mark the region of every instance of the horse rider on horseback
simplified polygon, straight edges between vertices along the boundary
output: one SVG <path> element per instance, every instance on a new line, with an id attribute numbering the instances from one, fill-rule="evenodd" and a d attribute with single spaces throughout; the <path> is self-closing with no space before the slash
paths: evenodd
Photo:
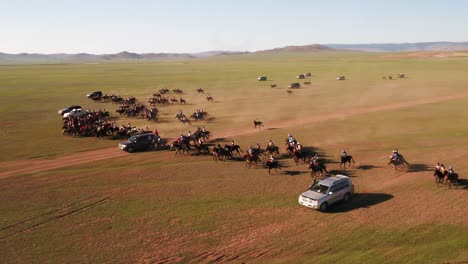
<path id="1" fill-rule="evenodd" d="M 252 146 L 250 146 L 248 150 L 248 153 L 251 158 L 253 158 L 254 152 L 254 150 Z"/>
<path id="2" fill-rule="evenodd" d="M 256 149 L 259 150 L 261 150 L 261 148 L 258 142 L 256 145 Z"/>
<path id="3" fill-rule="evenodd" d="M 207 131 L 205 127 L 202 127 L 202 132 L 205 132 L 206 134 Z"/>
<path id="4" fill-rule="evenodd" d="M 192 135 L 191 131 L 189 130 L 187 134 L 187 136 L 189 139 Z"/>
<path id="5" fill-rule="evenodd" d="M 275 146 L 271 139 L 270 139 L 268 144 L 268 148 L 274 148 Z"/>
<path id="6" fill-rule="evenodd" d="M 315 154 L 315 156 L 311 158 L 310 163 L 311 164 L 317 163 L 319 158 L 317 154 Z"/>
<path id="7" fill-rule="evenodd" d="M 347 153 L 344 148 L 341 153 L 341 157 L 343 158 L 347 158 Z"/>
<path id="8" fill-rule="evenodd" d="M 400 156 L 397 149 L 395 149 L 392 154 L 391 157 L 392 160 L 399 163 L 399 160 Z"/>
<path id="9" fill-rule="evenodd" d="M 291 134 L 288 134 L 288 141 L 290 145 L 297 143 L 297 141 L 293 138 Z"/>
<path id="10" fill-rule="evenodd" d="M 448 173 L 450 174 L 454 174 L 455 173 L 454 170 L 453 166 L 450 166 L 449 169 Z"/>
<path id="11" fill-rule="evenodd" d="M 231 147 L 232 149 L 235 145 L 234 140 L 232 140 L 231 143 Z"/>
<path id="12" fill-rule="evenodd" d="M 301 153 L 302 151 L 302 145 L 298 142 L 295 149 L 297 151 L 295 152 Z"/>
<path id="13" fill-rule="evenodd" d="M 274 158 L 273 155 L 270 155 L 267 161 L 267 162 L 272 163 L 274 162 Z"/>

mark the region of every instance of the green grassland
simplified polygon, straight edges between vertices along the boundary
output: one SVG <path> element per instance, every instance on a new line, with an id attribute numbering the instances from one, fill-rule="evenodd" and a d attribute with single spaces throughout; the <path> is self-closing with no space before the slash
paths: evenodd
<path id="1" fill-rule="evenodd" d="M 163 87 L 184 89 L 184 97 L 190 105 L 161 107 L 161 123 L 148 123 L 141 119 L 117 119 L 118 123 L 131 123 L 141 127 L 158 128 L 164 136 L 172 137 L 189 129 L 179 124 L 172 118 L 179 108 L 189 114 L 199 107 L 209 112 L 211 122 L 199 123 L 212 131 L 243 127 L 249 128 L 253 119 L 258 116 L 268 125 L 270 121 L 293 119 L 364 106 L 372 106 L 466 91 L 466 71 L 468 64 L 467 59 L 425 59 L 401 60 L 379 59 L 379 55 L 355 53 L 320 53 L 316 54 L 269 54 L 221 57 L 201 60 L 149 63 L 42 65 L 1 66 L 0 75 L 0 132 L 4 139 L 0 160 L 23 159 L 52 156 L 98 148 L 117 146 L 116 142 L 99 140 L 91 138 L 77 140 L 61 136 L 61 123 L 57 110 L 71 104 L 80 104 L 89 109 L 106 108 L 115 114 L 116 105 L 108 103 L 93 103 L 85 97 L 86 93 L 95 90 L 119 94 L 125 97 L 134 96 L 143 102 L 147 101 L 151 94 Z M 309 79 L 313 84 L 296 91 L 294 96 L 287 96 L 285 91 L 288 84 L 296 81 L 295 75 L 309 71 L 315 76 Z M 201 86 L 216 99 L 214 103 L 207 103 L 204 95 L 198 95 L 194 90 Z M 408 78 L 401 80 L 382 80 L 381 76 L 395 75 L 400 72 L 406 73 Z M 257 82 L 256 77 L 262 73 L 271 79 L 266 82 Z M 348 80 L 339 82 L 334 79 L 341 74 L 346 75 Z M 269 88 L 272 83 L 278 84 L 278 89 Z"/>
<path id="2" fill-rule="evenodd" d="M 244 148 L 258 142 L 264 146 L 270 138 L 278 144 L 290 132 L 306 146 L 331 161 L 328 169 L 337 171 L 339 152 L 345 147 L 358 163 L 345 171 L 352 179 L 358 193 L 351 203 L 336 206 L 328 213 L 322 213 L 299 206 L 296 198 L 312 182 L 305 164 L 297 166 L 287 159 L 281 172 L 270 175 L 263 169 L 247 169 L 243 162 L 213 162 L 211 157 L 175 156 L 172 152 L 144 152 L 87 164 L 0 179 L 0 263 L 132 262 L 202 262 L 221 261 L 265 263 L 460 263 L 468 261 L 467 193 L 465 189 L 448 190 L 445 186 L 437 188 L 432 181 L 432 164 L 438 161 L 454 164 L 463 179 L 468 172 L 468 128 L 467 98 L 380 112 L 362 114 L 287 128 L 272 129 L 232 138 Z M 58 108 L 77 103 L 90 108 L 115 109 L 115 105 L 90 102 L 84 95 L 90 91 L 99 90 L 124 96 L 132 95 L 143 101 L 159 88 L 182 88 L 190 105 L 160 107 L 162 123 L 149 123 L 140 119 L 117 119 L 118 123 L 130 122 L 139 126 L 157 127 L 163 135 L 172 136 L 189 129 L 175 122 L 173 116 L 180 107 L 187 112 L 203 107 L 214 119 L 200 123 L 213 132 L 252 127 L 251 121 L 258 115 L 265 123 L 316 116 L 359 108 L 461 93 L 466 91 L 468 59 L 381 59 L 379 54 L 344 53 L 321 53 L 317 54 L 269 54 L 222 57 L 179 62 L 72 65 L 38 65 L 0 66 L 0 118 L 3 141 L 0 157 L 1 161 L 49 157 L 98 148 L 116 147 L 117 141 L 61 136 Z M 386 165 L 387 157 L 396 146 L 414 166 L 410 173 L 394 172 Z M 285 92 L 288 83 L 296 81 L 295 75 L 312 72 L 311 85 L 295 91 L 292 97 Z M 194 90 L 201 86 L 216 99 L 210 104 Z M 380 77 L 405 72 L 408 78 L 389 81 Z M 272 81 L 256 82 L 256 76 L 265 74 Z M 334 80 L 340 74 L 347 76 L 346 82 Z M 278 84 L 278 88 L 269 88 L 272 83 Z"/>

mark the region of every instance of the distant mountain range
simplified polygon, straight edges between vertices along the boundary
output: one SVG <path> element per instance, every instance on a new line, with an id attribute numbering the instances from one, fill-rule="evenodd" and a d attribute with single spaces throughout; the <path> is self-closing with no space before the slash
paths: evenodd
<path id="1" fill-rule="evenodd" d="M 76 63 L 99 62 L 138 61 L 155 61 L 178 60 L 184 60 L 217 56 L 226 56 L 256 53 L 306 53 L 329 52 L 344 50 L 349 50 L 369 52 L 403 52 L 426 51 L 447 51 L 468 50 L 468 42 L 425 42 L 423 43 L 402 43 L 396 44 L 392 43 L 384 44 L 329 44 L 321 45 L 317 44 L 297 46 L 290 46 L 253 52 L 231 51 L 226 51 L 220 50 L 195 53 L 134 53 L 125 51 L 114 54 L 106 54 L 98 55 L 85 53 L 71 54 L 57 53 L 59 54 L 34 54 L 26 53 L 14 54 L 0 53 L 0 64 L 31 63 Z"/>
<path id="2" fill-rule="evenodd" d="M 366 44 L 325 44 L 325 46 L 335 49 L 348 50 L 355 50 L 369 52 L 403 52 L 426 51 L 449 51 L 468 50 L 468 42 L 422 42 L 418 43 L 388 43 Z"/>

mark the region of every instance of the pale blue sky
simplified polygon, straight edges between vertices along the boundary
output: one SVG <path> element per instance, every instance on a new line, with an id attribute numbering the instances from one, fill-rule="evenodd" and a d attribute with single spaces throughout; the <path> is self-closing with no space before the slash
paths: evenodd
<path id="1" fill-rule="evenodd" d="M 113 53 L 125 50 L 135 52 L 195 52 L 211 50 L 246 50 L 250 51 L 292 45 L 300 45 L 318 43 L 386 43 L 440 41 L 468 41 L 468 1 L 460 0 L 387 0 L 291 0 L 287 1 L 273 0 L 152 0 L 0 0 L 0 52 L 15 53 L 23 52 L 54 53 L 64 52 L 69 53 L 85 52 L 90 53 Z"/>

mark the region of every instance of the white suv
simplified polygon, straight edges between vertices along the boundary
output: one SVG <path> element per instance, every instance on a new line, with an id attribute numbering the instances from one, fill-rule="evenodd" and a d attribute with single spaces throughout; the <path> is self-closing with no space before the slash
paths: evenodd
<path id="1" fill-rule="evenodd" d="M 339 201 L 349 201 L 354 192 L 354 186 L 350 180 L 348 176 L 341 175 L 337 175 L 322 180 L 310 186 L 308 190 L 304 192 L 300 195 L 298 200 L 300 204 L 304 206 L 322 211 L 326 211 L 330 205 Z"/>

